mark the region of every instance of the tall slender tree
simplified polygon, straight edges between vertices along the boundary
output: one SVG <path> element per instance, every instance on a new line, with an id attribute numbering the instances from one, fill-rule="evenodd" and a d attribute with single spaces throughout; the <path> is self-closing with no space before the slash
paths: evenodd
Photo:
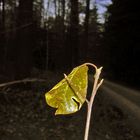
<path id="1" fill-rule="evenodd" d="M 85 57 L 84 55 L 85 59 L 84 57 L 85 61 L 87 59 L 87 55 L 88 51 L 87 53 L 88 49 L 89 44 L 88 46 L 89 40 L 88 41 L 89 31 L 89 25 L 90 11 L 90 0 L 86 0 L 86 6 L 85 15 L 84 28 L 84 43 L 85 53 L 84 51 Z"/>
<path id="2" fill-rule="evenodd" d="M 70 48 L 71 48 L 70 52 L 72 65 L 76 65 L 78 64 L 79 56 L 79 47 L 78 49 L 79 45 L 78 41 L 79 39 L 79 35 L 78 37 L 79 33 L 79 19 L 78 4 L 78 0 L 73 0 L 69 1 L 71 2 L 71 8 L 70 23 Z"/>
<path id="3" fill-rule="evenodd" d="M 61 4 L 62 2 L 62 16 L 63 28 L 63 36 L 65 32 L 65 0 L 62 0 Z"/>
<path id="4" fill-rule="evenodd" d="M 4 51 L 5 37 L 5 0 L 0 0 L 0 64 L 1 64 L 0 68 L 0 72 L 3 72 L 4 68 L 3 70 L 4 65 L 3 67 L 4 61 L 3 63 L 4 59 Z"/>
<path id="5" fill-rule="evenodd" d="M 16 78 L 22 78 L 30 76 L 30 74 L 32 66 L 32 50 L 33 44 L 31 43 L 35 42 L 33 40 L 33 24 L 34 26 L 33 19 L 33 1 L 35 0 L 26 0 L 28 1 L 23 0 L 19 0 L 19 6 L 18 10 L 19 12 L 17 20 L 17 24 L 18 28 L 17 33 L 18 37 L 17 35 L 18 40 L 17 41 L 17 45 L 14 52 L 17 57 L 14 58 L 16 58 L 15 69 Z"/>

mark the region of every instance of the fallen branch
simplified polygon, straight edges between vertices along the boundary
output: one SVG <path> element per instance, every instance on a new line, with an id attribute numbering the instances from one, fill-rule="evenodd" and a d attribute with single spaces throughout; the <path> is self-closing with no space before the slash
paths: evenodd
<path id="1" fill-rule="evenodd" d="M 47 80 L 41 79 L 35 79 L 37 78 L 30 79 L 26 78 L 28 79 L 19 80 L 8 82 L 0 84 L 0 88 L 7 86 L 8 86 L 21 83 L 34 82 L 45 82 Z"/>

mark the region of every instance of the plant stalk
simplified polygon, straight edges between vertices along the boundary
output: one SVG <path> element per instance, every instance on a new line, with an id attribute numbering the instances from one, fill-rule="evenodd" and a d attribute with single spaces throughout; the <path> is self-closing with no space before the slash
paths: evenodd
<path id="1" fill-rule="evenodd" d="M 87 104 L 87 118 L 86 122 L 85 131 L 84 140 L 88 140 L 89 132 L 90 123 L 92 110 L 93 102 L 97 91 L 101 84 L 102 84 L 103 80 L 103 79 L 99 82 L 100 73 L 101 73 L 102 68 L 101 66 L 98 70 L 95 66 L 94 68 L 96 69 L 95 77 L 94 75 L 95 80 L 94 81 L 93 88 L 90 100 Z"/>

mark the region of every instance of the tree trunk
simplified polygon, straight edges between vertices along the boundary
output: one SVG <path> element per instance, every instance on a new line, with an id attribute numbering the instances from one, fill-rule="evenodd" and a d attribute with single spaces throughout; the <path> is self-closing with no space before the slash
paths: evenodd
<path id="1" fill-rule="evenodd" d="M 15 65 L 15 79 L 23 78 L 25 77 L 29 77 L 31 72 L 32 64 L 32 49 L 34 40 L 33 39 L 33 0 L 20 0 L 19 3 L 19 12 L 17 24 L 18 26 L 17 35 L 17 45 L 14 52 L 16 56 Z"/>
<path id="2" fill-rule="evenodd" d="M 78 46 L 79 46 L 78 40 L 79 36 L 78 38 L 79 28 L 78 30 L 79 26 L 79 20 L 78 5 L 78 0 L 71 0 L 71 9 L 70 24 L 70 39 L 69 37 L 70 41 L 70 53 L 68 54 L 72 55 L 69 57 L 71 57 L 71 61 L 72 65 L 73 66 L 78 64 L 79 54 Z"/>
<path id="3" fill-rule="evenodd" d="M 65 0 L 62 0 L 62 14 L 63 26 L 63 35 L 65 32 L 65 22 L 64 24 L 65 20 Z"/>
<path id="4" fill-rule="evenodd" d="M 54 4 L 55 10 L 54 8 L 55 12 L 55 17 L 57 17 L 57 4 L 56 0 L 54 0 Z"/>
<path id="5" fill-rule="evenodd" d="M 0 5 L 2 9 L 1 11 L 0 9 L 0 73 L 3 73 L 4 69 L 4 51 L 5 47 L 4 49 L 5 45 L 5 0 L 1 0 L 0 3 L 1 1 L 1 5 Z"/>
<path id="6" fill-rule="evenodd" d="M 58 0 L 58 4 L 57 9 L 58 7 L 57 11 L 58 9 L 58 15 L 60 18 L 61 14 L 60 11 L 61 13 L 61 2 L 62 1 Z"/>
<path id="7" fill-rule="evenodd" d="M 89 44 L 88 46 L 89 39 L 88 41 L 89 26 L 89 22 L 90 10 L 90 0 L 86 0 L 86 7 L 85 16 L 84 29 L 84 51 L 85 49 L 84 54 L 84 58 L 86 61 L 87 58 L 88 48 Z"/>

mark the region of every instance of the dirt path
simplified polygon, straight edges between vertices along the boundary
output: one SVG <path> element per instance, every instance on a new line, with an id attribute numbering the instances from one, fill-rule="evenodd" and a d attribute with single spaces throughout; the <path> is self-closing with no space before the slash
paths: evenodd
<path id="1" fill-rule="evenodd" d="M 114 91 L 125 98 L 132 102 L 134 104 L 135 104 L 140 107 L 140 91 L 135 90 L 124 86 L 120 85 L 116 83 L 110 82 L 112 81 L 105 80 L 104 82 L 104 86 L 105 86 Z"/>
<path id="2" fill-rule="evenodd" d="M 138 134 L 140 134 L 140 92 L 123 86 L 109 81 L 105 81 L 102 87 L 101 88 L 104 92 L 103 91 L 104 95 L 104 96 L 108 96 L 112 100 L 114 105 L 122 109 L 124 113 L 128 116 L 129 116 L 126 121 L 127 121 L 128 125 L 129 125 L 136 131 L 137 131 Z"/>
<path id="3" fill-rule="evenodd" d="M 138 121 L 140 124 L 140 94 L 139 92 L 122 86 L 114 83 L 113 82 L 105 81 L 102 87 L 101 87 L 103 91 L 105 91 L 109 97 L 111 97 L 114 102 L 117 106 L 121 107 L 124 111 L 125 112 L 130 113 L 128 114 L 132 114 L 133 118 L 134 116 L 137 122 Z M 140 128 L 140 125 L 139 126 Z"/>

